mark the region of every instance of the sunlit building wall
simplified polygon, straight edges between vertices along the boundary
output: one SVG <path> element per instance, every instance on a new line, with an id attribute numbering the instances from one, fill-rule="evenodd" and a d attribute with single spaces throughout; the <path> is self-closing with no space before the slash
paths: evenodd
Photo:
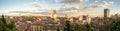
<path id="1" fill-rule="evenodd" d="M 56 11 L 57 10 L 52 10 L 51 14 L 51 18 L 57 18 Z"/>

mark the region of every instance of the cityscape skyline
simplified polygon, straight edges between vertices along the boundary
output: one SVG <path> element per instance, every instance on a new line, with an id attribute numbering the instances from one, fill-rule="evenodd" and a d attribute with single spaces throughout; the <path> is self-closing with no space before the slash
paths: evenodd
<path id="1" fill-rule="evenodd" d="M 70 16 L 77 16 L 84 15 L 99 16 L 104 16 L 104 9 L 108 8 L 109 10 L 110 8 L 110 12 L 111 16 L 113 14 L 119 13 L 120 12 L 119 8 L 120 10 L 119 6 L 120 8 L 119 4 L 120 6 L 119 2 L 120 0 L 23 0 L 25 1 L 21 0 L 0 0 L 1 3 L 0 4 L 1 4 L 0 8 L 0 12 L 2 12 L 0 14 L 4 13 L 4 14 L 9 15 L 19 15 L 20 12 L 22 15 L 31 15 L 29 14 L 36 15 L 50 15 L 52 10 L 55 9 L 57 11 L 57 15 L 60 16 L 64 16 L 66 14 Z"/>
<path id="2" fill-rule="evenodd" d="M 120 0 L 0 0 L 0 31 L 119 31 L 120 29 L 120 5 L 119 7 Z"/>

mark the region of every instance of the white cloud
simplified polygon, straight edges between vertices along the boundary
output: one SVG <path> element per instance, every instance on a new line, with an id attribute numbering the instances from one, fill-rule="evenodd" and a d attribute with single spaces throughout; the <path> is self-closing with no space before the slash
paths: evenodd
<path id="1" fill-rule="evenodd" d="M 34 8 L 46 9 L 47 8 L 48 10 L 49 5 L 45 2 L 40 2 L 34 1 L 36 2 L 29 3 L 25 3 L 24 5 L 29 7 Z"/>
<path id="2" fill-rule="evenodd" d="M 95 3 L 87 6 L 83 7 L 81 5 L 78 5 L 78 6 L 69 6 L 68 5 L 66 6 L 66 5 L 62 5 L 62 8 L 57 9 L 57 13 L 58 15 L 64 15 L 65 14 L 73 15 L 73 14 L 79 14 L 79 12 L 83 12 L 83 11 L 86 12 L 87 11 L 93 10 L 97 8 L 108 8 L 110 5 L 114 4 L 114 2 L 106 2 L 105 0 L 104 3 L 101 2 L 100 4 L 97 4 L 97 2 L 100 2 L 97 0 L 94 2 Z M 50 15 L 51 12 L 51 9 L 48 8 L 48 5 L 45 3 L 44 2 L 33 2 L 28 4 L 24 4 L 28 6 L 29 5 L 31 8 L 30 9 L 27 9 L 28 11 L 25 11 L 23 10 L 23 11 L 11 11 L 12 13 L 30 13 L 30 14 L 41 14 L 41 15 Z M 64 0 L 61 3 L 82 3 L 88 1 L 88 0 Z M 58 0 L 54 0 L 55 3 L 57 3 L 58 2 Z M 35 9 L 32 9 L 33 7 L 35 7 Z M 43 8 L 45 8 L 43 9 Z M 32 6 L 32 7 L 31 6 Z M 32 10 L 31 9 L 32 9 Z M 83 13 L 84 14 L 84 13 Z"/>
<path id="3" fill-rule="evenodd" d="M 92 9 L 92 8 L 88 6 L 86 7 L 76 6 L 72 6 L 74 7 L 64 7 L 59 9 L 59 11 L 63 12 L 61 11 L 65 12 L 63 11 L 72 11 L 76 12 L 77 10 L 77 12 L 82 11 L 88 11 Z"/>
<path id="4" fill-rule="evenodd" d="M 116 2 L 109 2 L 110 4 L 114 4 Z"/>
<path id="5" fill-rule="evenodd" d="M 41 8 L 45 8 L 43 7 L 47 6 L 47 4 L 43 2 L 38 3 L 40 2 L 32 2 L 34 3 L 30 3 L 30 5 L 36 7 Z"/>
<path id="6" fill-rule="evenodd" d="M 27 14 L 25 13 L 33 14 L 37 14 L 46 15 L 50 14 L 50 9 L 49 9 L 47 4 L 44 2 L 34 2 L 30 3 L 23 4 L 28 7 L 25 8 L 23 9 L 17 9 L 17 11 L 15 10 L 13 10 L 7 13 L 18 13 Z M 39 0 L 37 0 L 37 1 L 38 1 Z"/>
<path id="7" fill-rule="evenodd" d="M 69 14 L 80 14 L 77 12 L 85 12 L 93 10 L 99 9 L 103 8 L 101 9 L 107 8 L 115 3 L 113 2 L 107 2 L 105 1 L 98 4 L 98 2 L 97 4 L 98 0 L 93 3 L 95 4 L 91 4 L 87 6 L 83 7 L 79 5 L 77 6 L 68 7 L 63 5 L 62 8 L 59 9 L 59 12 Z M 71 11 L 72 11 L 72 12 L 71 13 Z"/>
<path id="8" fill-rule="evenodd" d="M 95 1 L 96 4 L 98 1 Z"/>
<path id="9" fill-rule="evenodd" d="M 109 8 L 110 5 L 111 7 L 114 3 L 115 2 L 110 2 L 104 1 L 105 2 L 100 4 L 96 4 L 92 5 L 97 7 L 94 8 Z"/>
<path id="10" fill-rule="evenodd" d="M 82 11 L 86 11 L 93 10 L 99 8 L 109 8 L 109 5 L 110 7 L 113 3 L 114 5 L 114 2 L 108 2 L 104 0 L 103 1 L 105 2 L 98 3 L 96 3 L 100 1 L 99 0 L 95 0 L 95 2 L 94 3 L 87 6 L 83 7 L 79 5 L 79 6 L 68 7 L 64 6 L 64 8 L 62 5 L 62 9 L 61 7 L 59 11 L 68 11 L 75 10 Z M 89 0 L 63 0 L 62 3 L 81 3 Z"/>
<path id="11" fill-rule="evenodd" d="M 87 1 L 89 0 L 62 0 L 61 3 L 82 3 Z"/>
<path id="12" fill-rule="evenodd" d="M 10 11 L 6 14 L 10 13 L 9 14 L 13 15 L 13 13 L 15 13 L 20 14 L 18 13 L 24 14 L 28 14 L 28 13 L 32 15 L 34 14 L 41 15 L 50 15 L 51 10 L 47 9 L 36 9 L 32 10 L 28 9 L 30 10 L 24 10 L 20 11 L 22 10 L 14 11 L 16 10 L 12 11 Z"/>
<path id="13" fill-rule="evenodd" d="M 54 0 L 55 3 L 58 3 L 58 0 Z"/>
<path id="14" fill-rule="evenodd" d="M 42 8 L 40 7 L 44 5 L 37 2 L 33 2 L 32 4 L 31 2 L 31 6 Z"/>
<path id="15" fill-rule="evenodd" d="M 34 1 L 38 1 L 40 0 L 36 0 Z"/>

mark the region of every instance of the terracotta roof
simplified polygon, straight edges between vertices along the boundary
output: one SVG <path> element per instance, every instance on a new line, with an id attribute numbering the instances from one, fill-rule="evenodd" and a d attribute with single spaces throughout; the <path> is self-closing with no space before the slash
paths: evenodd
<path id="1" fill-rule="evenodd" d="M 30 25 L 43 25 L 43 21 L 35 21 Z"/>

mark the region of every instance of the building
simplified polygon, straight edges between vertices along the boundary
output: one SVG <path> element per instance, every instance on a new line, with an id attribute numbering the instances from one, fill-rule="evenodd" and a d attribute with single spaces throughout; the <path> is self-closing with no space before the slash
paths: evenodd
<path id="1" fill-rule="evenodd" d="M 87 24 L 91 23 L 91 16 L 87 15 L 81 15 L 83 16 L 79 16 L 79 18 L 77 22 L 77 23 L 82 24 L 84 24 L 89 23 Z"/>
<path id="2" fill-rule="evenodd" d="M 108 9 L 104 9 L 104 17 L 106 18 L 110 17 L 110 10 Z"/>
<path id="3" fill-rule="evenodd" d="M 56 12 L 56 10 L 52 10 L 51 14 L 51 18 L 56 18 L 57 17 Z"/>
<path id="4" fill-rule="evenodd" d="M 56 10 L 52 10 L 51 14 L 51 18 L 54 19 L 55 22 L 59 22 L 60 21 L 58 17 L 57 18 Z"/>
<path id="5" fill-rule="evenodd" d="M 43 31 L 43 21 L 36 21 L 31 24 L 32 31 Z"/>
<path id="6" fill-rule="evenodd" d="M 83 15 L 83 20 L 86 20 L 87 23 L 91 23 L 91 16 L 89 15 Z"/>

